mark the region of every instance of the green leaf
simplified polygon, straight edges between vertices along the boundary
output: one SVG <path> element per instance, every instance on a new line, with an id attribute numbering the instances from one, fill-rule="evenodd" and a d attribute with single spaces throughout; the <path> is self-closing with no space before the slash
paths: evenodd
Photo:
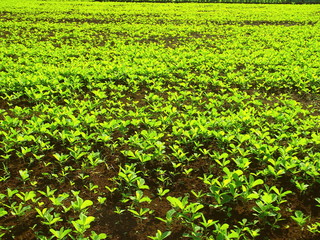
<path id="1" fill-rule="evenodd" d="M 82 210 L 83 209 L 94 204 L 93 203 L 91 200 L 85 200 L 81 205 L 80 209 Z"/>
<path id="2" fill-rule="evenodd" d="M 172 205 L 173 207 L 177 207 L 183 210 L 185 207 L 185 206 L 181 201 L 180 199 L 174 197 L 168 196 L 167 199 Z"/>
<path id="3" fill-rule="evenodd" d="M 273 194 L 271 194 L 265 193 L 261 198 L 264 203 L 269 204 L 273 202 L 274 201 L 273 196 Z"/>
<path id="4" fill-rule="evenodd" d="M 251 186 L 252 188 L 258 185 L 260 185 L 264 183 L 265 182 L 261 179 L 258 179 L 254 181 Z"/>
<path id="5" fill-rule="evenodd" d="M 259 198 L 259 194 L 255 193 L 252 193 L 248 195 L 247 198 L 250 199 L 258 199 Z"/>
<path id="6" fill-rule="evenodd" d="M 232 238 L 239 239 L 240 237 L 238 233 L 234 231 L 232 231 L 228 236 L 228 238 Z"/>
<path id="7" fill-rule="evenodd" d="M 4 208 L 0 208 L 0 217 L 4 216 L 8 213 Z"/>

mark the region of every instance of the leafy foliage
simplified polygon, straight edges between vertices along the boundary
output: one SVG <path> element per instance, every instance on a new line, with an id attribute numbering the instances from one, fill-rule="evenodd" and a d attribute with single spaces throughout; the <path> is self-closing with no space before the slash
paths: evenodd
<path id="1" fill-rule="evenodd" d="M 319 5 L 189 4 L 151 4 L 44 1 L 28 0 L 24 1 L 9 0 L 0 2 L 0 239 L 11 239 L 95 239 L 259 239 L 276 237 L 286 239 L 319 239 L 320 168 L 319 105 L 320 73 L 318 20 L 320 9 Z"/>

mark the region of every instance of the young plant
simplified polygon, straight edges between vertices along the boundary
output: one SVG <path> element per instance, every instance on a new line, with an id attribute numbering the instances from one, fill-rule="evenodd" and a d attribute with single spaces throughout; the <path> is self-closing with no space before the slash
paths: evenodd
<path id="1" fill-rule="evenodd" d="M 76 197 L 76 201 L 72 201 L 71 204 L 71 208 L 76 211 L 80 212 L 84 211 L 85 212 L 87 207 L 94 205 L 92 204 L 94 203 L 90 200 L 84 200 L 80 197 L 77 194 Z"/>
<path id="2" fill-rule="evenodd" d="M 159 188 L 157 188 L 157 193 L 160 198 L 161 198 L 166 195 L 166 194 L 170 192 L 170 190 L 168 189 L 164 189 L 161 187 Z"/>
<path id="3" fill-rule="evenodd" d="M 64 229 L 64 227 L 62 227 L 58 230 L 50 229 L 49 230 L 53 235 L 55 237 L 58 239 L 64 240 L 67 239 L 67 235 L 73 230 L 69 229 Z"/>
<path id="4" fill-rule="evenodd" d="M 21 179 L 24 183 L 25 184 L 30 178 L 29 170 L 27 169 L 23 170 L 19 170 L 19 172 Z"/>
<path id="5" fill-rule="evenodd" d="M 80 213 L 79 218 L 78 220 L 72 221 L 71 222 L 74 228 L 75 228 L 74 233 L 75 231 L 78 235 L 78 237 L 82 237 L 86 231 L 88 229 L 92 226 L 89 225 L 95 220 L 95 217 L 91 216 L 86 216 L 84 213 Z"/>
<path id="6" fill-rule="evenodd" d="M 150 239 L 155 240 L 162 240 L 166 238 L 171 235 L 171 231 L 167 231 L 162 233 L 160 230 L 157 230 L 157 232 L 155 236 L 154 237 L 152 236 L 148 236 Z"/>
<path id="7" fill-rule="evenodd" d="M 45 208 L 41 210 L 37 208 L 34 209 L 38 212 L 37 218 L 38 217 L 39 217 L 43 219 L 41 222 L 46 225 L 50 225 L 49 226 L 57 223 L 58 222 L 62 221 L 62 218 L 61 218 L 59 213 L 55 213 L 51 214 L 51 213 L 54 209 L 55 208 L 51 208 L 49 209 Z"/>
<path id="8" fill-rule="evenodd" d="M 24 203 L 20 202 L 18 206 L 16 202 L 13 202 L 10 206 L 6 206 L 10 209 L 12 215 L 17 216 L 23 216 L 27 211 L 31 209 L 31 206 L 30 205 L 24 206 Z"/>
<path id="9" fill-rule="evenodd" d="M 275 194 L 265 192 L 261 197 L 261 200 L 258 200 L 256 203 L 257 206 L 253 207 L 253 209 L 256 213 L 253 214 L 256 215 L 263 221 L 274 228 L 278 228 L 279 227 L 276 223 L 281 220 L 280 207 L 272 205 L 277 202 L 277 195 Z"/>
<path id="10" fill-rule="evenodd" d="M 151 201 L 152 200 L 148 197 L 143 196 L 143 192 L 141 190 L 137 190 L 135 193 L 135 195 L 131 196 L 128 197 L 133 201 L 133 205 L 138 206 L 142 203 L 145 202 L 146 202 L 150 203 Z"/>
<path id="11" fill-rule="evenodd" d="M 45 192 L 43 191 L 38 190 L 38 192 L 46 197 L 48 197 L 48 198 L 55 195 L 53 194 L 58 190 L 56 189 L 51 190 L 49 186 L 46 186 L 46 191 Z"/>
<path id="12" fill-rule="evenodd" d="M 301 227 L 303 227 L 307 222 L 309 218 L 308 215 L 306 218 L 304 215 L 302 211 L 297 210 L 296 212 L 295 210 L 294 216 L 291 216 L 292 219 Z"/>
<path id="13" fill-rule="evenodd" d="M 151 210 L 148 208 L 140 208 L 138 211 L 134 209 L 128 209 L 128 211 L 132 213 L 134 216 L 135 217 L 139 218 L 141 220 L 147 219 L 147 216 L 145 216 L 148 212 L 149 214 L 153 213 L 153 210 Z"/>
<path id="14" fill-rule="evenodd" d="M 169 228 L 172 224 L 173 223 L 176 211 L 175 209 L 170 209 L 168 212 L 167 210 L 166 217 L 165 219 L 159 217 L 155 217 L 159 220 L 165 223 L 166 223 L 166 224 Z"/>

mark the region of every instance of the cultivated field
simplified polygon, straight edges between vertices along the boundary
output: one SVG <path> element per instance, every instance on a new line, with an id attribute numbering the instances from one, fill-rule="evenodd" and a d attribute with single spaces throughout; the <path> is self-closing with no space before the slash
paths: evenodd
<path id="1" fill-rule="evenodd" d="M 162 3 L 135 3 L 63 2 L 28 0 L 1 0 L 0 8 L 0 238 L 5 240 L 16 239 L 93 239 L 129 240 L 162 239 L 224 240 L 231 239 L 320 239 L 320 56 L 320 5 L 297 5 Z"/>

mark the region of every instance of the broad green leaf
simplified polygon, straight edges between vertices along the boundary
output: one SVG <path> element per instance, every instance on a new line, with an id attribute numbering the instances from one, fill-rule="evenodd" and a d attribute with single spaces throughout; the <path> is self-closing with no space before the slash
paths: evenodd
<path id="1" fill-rule="evenodd" d="M 250 199 L 258 199 L 259 198 L 259 194 L 255 193 L 252 193 L 248 195 L 247 198 Z"/>

